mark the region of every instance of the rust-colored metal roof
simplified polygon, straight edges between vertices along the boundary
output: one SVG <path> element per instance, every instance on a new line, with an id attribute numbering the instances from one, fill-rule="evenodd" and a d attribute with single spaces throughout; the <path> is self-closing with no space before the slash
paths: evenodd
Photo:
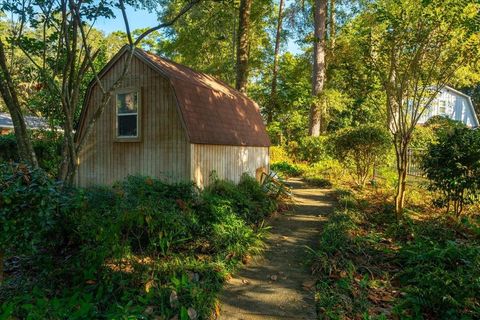
<path id="1" fill-rule="evenodd" d="M 246 146 L 258 146 L 263 147 L 270 146 L 270 141 L 257 104 L 250 98 L 211 76 L 194 70 L 169 60 L 139 49 L 135 49 L 137 57 L 146 59 L 158 71 L 169 79 L 175 92 L 190 143 L 205 144 Z"/>

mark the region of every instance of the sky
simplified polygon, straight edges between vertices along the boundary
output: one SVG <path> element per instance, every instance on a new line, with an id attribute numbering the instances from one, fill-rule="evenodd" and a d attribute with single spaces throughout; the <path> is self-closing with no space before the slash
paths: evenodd
<path id="1" fill-rule="evenodd" d="M 157 18 L 157 14 L 154 12 L 151 13 L 146 10 L 138 10 L 131 7 L 127 7 L 126 9 L 129 20 L 130 29 L 132 30 L 150 27 L 154 26 L 158 23 Z M 116 18 L 108 19 L 100 19 L 95 23 L 95 27 L 105 32 L 105 34 L 120 30 L 123 31 L 125 30 L 124 22 L 121 16 L 121 12 L 119 9 L 115 9 L 114 12 Z M 287 46 L 287 50 L 295 54 L 301 52 L 300 48 L 294 41 L 290 40 Z"/>

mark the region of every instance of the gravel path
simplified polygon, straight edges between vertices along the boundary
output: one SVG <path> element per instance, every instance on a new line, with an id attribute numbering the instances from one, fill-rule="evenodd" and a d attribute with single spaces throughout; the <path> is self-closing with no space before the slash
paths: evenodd
<path id="1" fill-rule="evenodd" d="M 307 254 L 306 247 L 315 248 L 318 244 L 318 234 L 326 215 L 333 210 L 334 202 L 333 191 L 313 188 L 305 185 L 301 180 L 293 179 L 288 181 L 294 194 L 296 204 L 294 212 L 285 213 L 274 217 L 268 222 L 271 227 L 270 234 L 266 242 L 267 246 L 262 255 L 254 258 L 250 263 L 242 268 L 226 285 L 220 297 L 221 307 L 219 319 L 316 319 L 316 315 L 313 288 L 314 283 L 307 264 Z"/>

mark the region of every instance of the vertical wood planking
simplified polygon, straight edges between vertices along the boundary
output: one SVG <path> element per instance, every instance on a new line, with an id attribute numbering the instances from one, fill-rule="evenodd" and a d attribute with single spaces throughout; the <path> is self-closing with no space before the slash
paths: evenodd
<path id="1" fill-rule="evenodd" d="M 214 170 L 217 172 L 219 178 L 230 180 L 234 182 L 239 182 L 241 175 L 245 172 L 254 177 L 257 169 L 263 167 L 268 170 L 269 166 L 269 147 L 263 147 L 228 146 L 214 145 L 209 145 L 191 144 L 191 156 L 192 161 L 191 168 L 191 179 L 200 187 L 205 187 L 209 182 L 210 173 Z"/>
<path id="2" fill-rule="evenodd" d="M 141 124 L 142 138 L 140 142 L 114 142 L 115 108 L 115 97 L 112 97 L 111 101 L 97 122 L 95 127 L 87 142 L 85 148 L 79 155 L 78 185 L 85 186 L 96 184 L 107 185 L 124 178 L 130 174 L 142 174 L 160 177 L 164 176 L 182 178 L 188 178 L 187 174 L 190 170 L 190 161 L 186 158 L 189 153 L 189 145 L 177 111 L 176 102 L 168 81 L 138 59 L 134 57 L 130 71 L 131 77 L 125 81 L 123 87 L 139 87 L 143 90 L 141 102 L 142 106 Z M 123 58 L 102 77 L 106 87 L 110 87 L 120 75 L 122 66 L 126 58 Z M 101 99 L 101 91 L 97 88 L 93 88 L 91 98 L 88 102 L 89 108 L 85 116 L 89 119 Z"/>

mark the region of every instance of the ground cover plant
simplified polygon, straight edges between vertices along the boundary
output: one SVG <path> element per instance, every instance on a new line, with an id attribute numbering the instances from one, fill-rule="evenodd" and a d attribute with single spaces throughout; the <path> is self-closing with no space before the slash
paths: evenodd
<path id="1" fill-rule="evenodd" d="M 320 237 L 320 249 L 313 254 L 312 270 L 317 276 L 316 298 L 319 319 L 475 319 L 480 317 L 480 249 L 479 216 L 464 217 L 462 221 L 424 204 L 421 210 L 410 210 L 401 220 L 397 220 L 392 206 L 386 205 L 392 200 L 381 189 L 365 188 L 361 190 L 345 189 L 337 191 L 339 203 L 338 209 L 328 218 Z"/>
<path id="2" fill-rule="evenodd" d="M 0 318 L 57 319 L 63 318 L 76 319 L 109 318 L 122 319 L 172 318 L 185 319 L 207 318 L 216 312 L 216 296 L 226 278 L 249 255 L 260 250 L 266 231 L 262 220 L 276 210 L 276 203 L 253 178 L 244 175 L 239 184 L 218 180 L 201 192 L 191 183 L 169 184 L 149 177 L 133 176 L 110 187 L 94 187 L 86 189 L 67 189 L 55 183 L 40 170 L 30 170 L 27 166 L 3 164 L 1 168 L 0 216 L 2 220 L 1 248 L 5 258 L 5 278 L 0 287 Z"/>

